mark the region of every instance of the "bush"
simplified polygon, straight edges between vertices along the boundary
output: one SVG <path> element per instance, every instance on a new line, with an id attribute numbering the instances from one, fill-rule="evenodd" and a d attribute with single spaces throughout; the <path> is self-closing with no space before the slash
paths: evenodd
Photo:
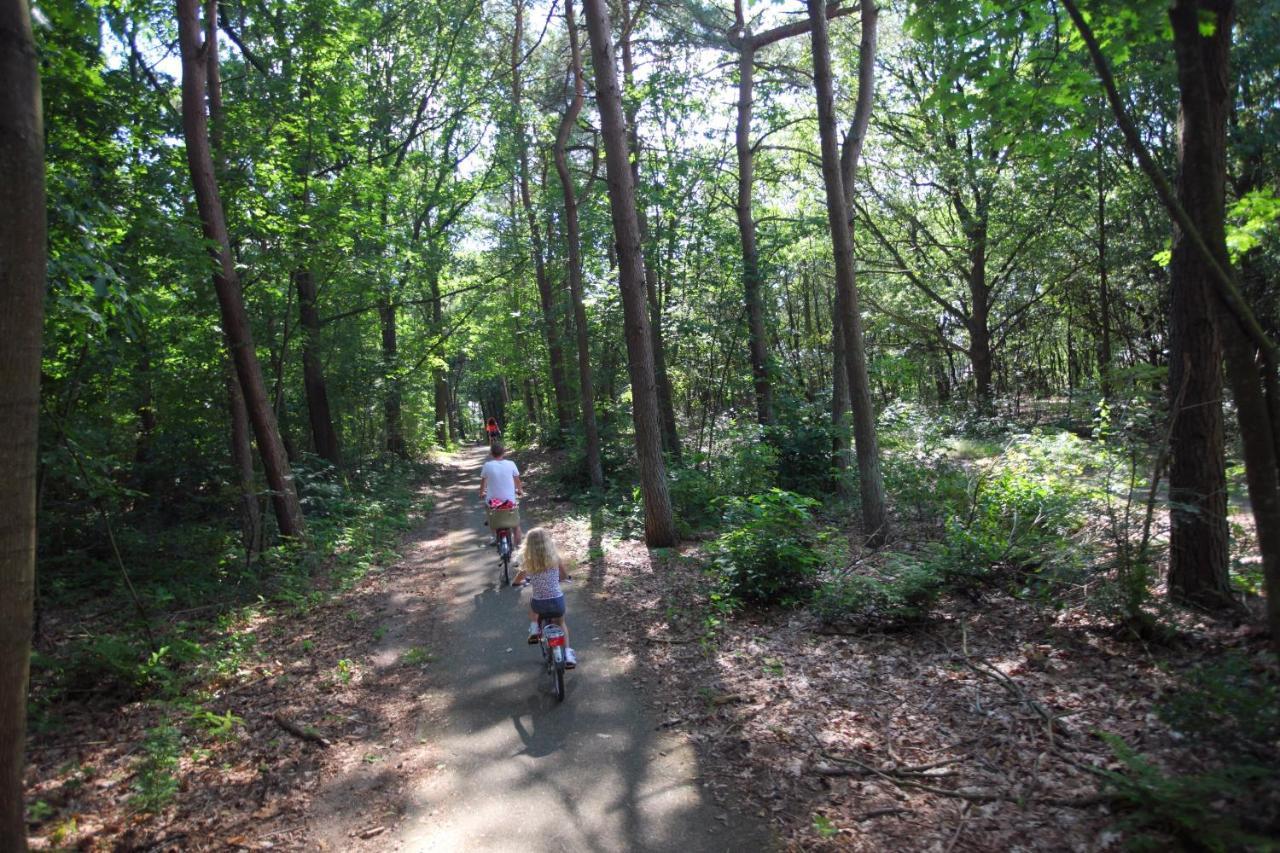
<path id="1" fill-rule="evenodd" d="M 1036 570 L 1046 574 L 1067 568 L 1073 553 L 1071 537 L 1082 527 L 1084 506 L 1091 493 L 1079 484 L 1091 457 L 1083 441 L 1068 432 L 1049 436 L 1034 434 L 1013 439 L 1002 455 L 971 480 L 966 501 L 946 523 L 946 531 L 936 557 L 944 562 L 947 574 L 955 581 L 977 581 L 999 567 Z"/>
<path id="2" fill-rule="evenodd" d="M 1272 840 L 1245 828 L 1246 814 L 1252 823 L 1263 823 L 1256 812 L 1276 778 L 1275 769 L 1248 763 L 1231 763 L 1212 771 L 1195 774 L 1170 773 L 1158 767 L 1118 736 L 1103 731 L 1102 736 L 1126 772 L 1102 771 L 1104 785 L 1110 789 L 1125 809 L 1118 826 L 1132 834 L 1129 847 L 1138 850 L 1168 850 L 1170 839 L 1178 843 L 1178 849 L 1216 851 L 1276 849 Z"/>
<path id="3" fill-rule="evenodd" d="M 676 522 L 682 537 L 713 524 L 718 517 L 715 511 L 715 503 L 719 494 L 711 477 L 697 467 L 670 467 L 668 471 L 668 487 Z"/>
<path id="4" fill-rule="evenodd" d="M 885 564 L 872 574 L 839 573 L 825 580 L 814 595 L 813 612 L 825 622 L 853 621 L 883 621 L 891 623 L 911 622 L 924 618 L 944 588 L 947 580 L 935 561 L 899 553 L 888 554 Z"/>
<path id="5" fill-rule="evenodd" d="M 710 471 L 718 495 L 743 497 L 766 492 L 777 485 L 777 450 L 765 440 L 762 429 L 753 422 L 736 428 L 731 427 L 726 430 L 727 435 L 722 439 L 726 446 L 722 454 Z"/>
<path id="6" fill-rule="evenodd" d="M 731 529 L 713 543 L 714 565 L 726 593 L 738 601 L 757 604 L 776 603 L 791 604 L 809 592 L 821 570 L 834 561 L 836 551 L 831 537 L 815 529 L 810 510 L 818 504 L 813 499 L 778 489 L 748 497 L 723 499 L 725 517 Z"/>
<path id="7" fill-rule="evenodd" d="M 775 449 L 778 484 L 782 489 L 821 499 L 834 492 L 836 471 L 833 460 L 834 428 L 827 415 L 804 408 L 793 408 L 783 416 L 779 425 L 768 430 L 766 434 L 769 442 Z"/>

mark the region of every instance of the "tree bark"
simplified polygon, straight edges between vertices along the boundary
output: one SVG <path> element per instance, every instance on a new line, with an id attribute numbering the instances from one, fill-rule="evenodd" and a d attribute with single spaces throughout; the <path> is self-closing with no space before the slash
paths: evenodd
<path id="1" fill-rule="evenodd" d="M 378 309 L 380 324 L 381 352 L 385 379 L 387 386 L 384 391 L 385 448 L 388 452 L 401 457 L 407 456 L 407 446 L 403 429 L 402 406 L 402 385 L 399 373 L 397 323 L 397 308 L 389 294 L 384 293 L 380 298 Z"/>
<path id="2" fill-rule="evenodd" d="M 1096 182 L 1097 202 L 1097 239 L 1099 290 L 1099 313 L 1100 335 L 1098 356 L 1101 394 L 1104 400 L 1110 400 L 1112 396 L 1111 368 L 1112 364 L 1111 311 L 1111 301 L 1107 250 L 1106 169 L 1106 150 L 1100 115 L 1099 122 L 1097 178 Z"/>
<path id="3" fill-rule="evenodd" d="M 1229 604 L 1227 502 L 1223 440 L 1222 382 L 1223 351 L 1205 259 L 1198 255 L 1181 228 L 1175 228 L 1170 271 L 1170 399 L 1183 395 L 1182 409 L 1175 413 L 1170 444 L 1170 546 L 1169 595 L 1176 600 L 1215 608 Z M 1227 264 L 1224 227 L 1225 207 L 1225 125 L 1228 106 L 1227 69 L 1231 14 L 1218 18 L 1217 31 L 1209 37 L 1199 35 L 1199 4 L 1179 1 L 1170 11 L 1180 83 L 1180 128 L 1176 185 L 1178 198 L 1220 263 Z"/>
<path id="4" fill-rule="evenodd" d="M 663 447 L 676 459 L 680 459 L 681 445 L 675 419 L 670 379 L 666 364 L 661 301 L 658 296 L 656 267 L 651 251 L 645 261 L 645 291 L 649 307 L 652 344 L 654 356 L 655 384 L 659 402 Z M 641 149 L 634 100 L 624 99 L 623 108 L 627 128 L 633 187 L 639 187 L 639 164 Z M 634 82 L 631 48 L 631 37 L 636 21 L 632 18 L 630 0 L 622 0 L 623 30 L 621 40 L 623 81 L 629 89 Z M 636 209 L 642 252 L 650 249 L 649 229 L 644 205 L 637 204 Z"/>
<path id="5" fill-rule="evenodd" d="M 536 281 L 540 299 L 548 348 L 549 366 L 555 400 L 558 428 L 562 434 L 572 429 L 572 406 L 565 376 L 563 349 L 560 334 L 555 296 L 546 267 L 544 245 L 530 191 L 528 147 L 521 108 L 522 92 L 521 70 L 523 37 L 523 14 L 524 0 L 517 0 L 515 7 L 515 26 L 511 50 L 512 95 L 515 124 L 520 200 L 525 213 L 530 234 Z"/>
<path id="6" fill-rule="evenodd" d="M 36 501 L 37 438 L 46 250 L 45 173 L 39 70 L 26 0 L 0 1 L 0 176 L 0 285 L 0 434 L 4 437 L 0 444 L 0 850 L 26 851 L 27 847 L 23 781 L 30 646 L 33 625 Z"/>
<path id="7" fill-rule="evenodd" d="M 187 158 L 205 238 L 211 243 L 210 253 L 216 264 L 213 280 L 220 307 L 224 331 L 231 343 L 231 351 L 269 485 L 278 526 L 283 536 L 301 536 L 304 531 L 303 518 L 291 470 L 268 399 L 232 255 L 211 155 L 205 109 L 208 63 L 213 61 L 206 52 L 210 45 L 203 43 L 198 0 L 178 0 L 177 12 L 182 68 L 182 109 Z"/>
<path id="8" fill-rule="evenodd" d="M 741 0 L 735 0 L 736 25 L 743 34 L 739 50 L 739 92 L 735 138 L 738 167 L 736 214 L 742 254 L 742 280 L 748 323 L 749 352 L 753 378 L 758 423 L 767 426 L 775 423 L 772 389 L 768 368 L 768 356 L 762 294 L 763 283 L 760 271 L 752 204 L 754 157 L 750 136 L 753 106 L 754 54 L 755 49 L 750 34 L 746 33 Z"/>
<path id="9" fill-rule="evenodd" d="M 632 412 L 636 435 L 636 453 L 644 502 L 646 543 L 652 547 L 670 547 L 678 538 L 667 488 L 654 375 L 653 357 L 644 286 L 645 276 L 621 97 L 605 0 L 584 0 L 606 158 L 611 213 L 619 263 L 619 275 L 633 400 Z"/>
<path id="10" fill-rule="evenodd" d="M 873 0 L 863 0 L 859 60 L 859 86 L 854 117 L 842 143 L 840 161 L 841 183 L 845 204 L 845 215 L 852 245 L 855 233 L 854 207 L 853 203 L 856 193 L 856 175 L 869 124 L 875 89 L 875 62 L 878 32 L 878 8 Z M 833 372 L 833 421 L 838 428 L 833 441 L 839 478 L 837 489 L 841 497 L 848 497 L 848 487 L 844 473 L 848 466 L 849 446 L 845 417 L 850 408 L 850 386 L 848 370 L 839 370 L 847 361 L 846 329 L 841 315 L 836 311 L 833 316 L 833 346 L 834 364 L 840 375 Z"/>
<path id="11" fill-rule="evenodd" d="M 327 387 L 321 362 L 317 351 L 320 337 L 320 320 L 316 305 L 317 294 L 314 278 L 309 268 L 302 267 L 294 271 L 293 276 L 299 302 L 300 324 L 302 328 L 302 357 L 304 373 L 304 387 L 314 448 L 317 455 L 336 466 L 341 464 L 340 444 L 333 423 L 327 392 Z"/>
<path id="12" fill-rule="evenodd" d="M 233 363 L 228 359 L 225 372 L 228 397 L 228 408 L 231 425 L 230 438 L 230 449 L 232 465 L 236 477 L 240 502 L 239 511 L 242 544 L 250 561 L 261 551 L 263 536 L 261 512 L 258 500 L 252 452 L 251 437 L 252 429 L 244 399 Z"/>
<path id="13" fill-rule="evenodd" d="M 571 68 L 574 90 L 573 97 L 562 118 L 555 141 L 554 158 L 564 197 L 568 276 L 575 321 L 581 408 L 585 437 L 586 461 L 591 484 L 602 489 L 604 482 L 600 441 L 594 406 L 594 391 L 587 318 L 583 294 L 580 229 L 575 186 L 569 169 L 566 150 L 569 137 L 581 111 L 585 98 L 585 87 L 574 10 L 574 0 L 564 0 L 566 25 L 571 54 Z"/>
<path id="14" fill-rule="evenodd" d="M 887 540 L 889 526 L 876 432 L 875 413 L 871 399 L 855 276 L 851 234 L 848 224 L 848 206 L 844 194 L 840 155 L 837 142 L 827 17 L 823 0 L 807 0 L 808 5 L 822 156 L 822 169 L 827 201 L 828 219 L 832 237 L 837 289 L 837 309 L 843 326 L 846 363 L 853 419 L 864 529 L 869 544 L 878 545 Z M 863 6 L 864 31 L 875 26 L 874 4 L 866 1 Z"/>

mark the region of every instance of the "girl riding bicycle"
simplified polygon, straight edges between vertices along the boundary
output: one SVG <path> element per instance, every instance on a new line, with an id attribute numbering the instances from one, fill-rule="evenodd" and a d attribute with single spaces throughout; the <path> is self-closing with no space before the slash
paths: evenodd
<path id="1" fill-rule="evenodd" d="M 564 618 L 566 611 L 565 599 L 560 583 L 571 579 L 565 569 L 549 531 L 540 526 L 527 532 L 524 539 L 523 556 L 520 569 L 513 580 L 513 585 L 518 586 L 527 581 L 532 585 L 533 593 L 530 605 L 530 621 L 528 644 L 538 644 L 540 635 L 539 616 L 565 629 L 567 641 L 568 629 Z M 566 648 L 566 668 L 576 668 L 576 656 L 572 648 Z"/>

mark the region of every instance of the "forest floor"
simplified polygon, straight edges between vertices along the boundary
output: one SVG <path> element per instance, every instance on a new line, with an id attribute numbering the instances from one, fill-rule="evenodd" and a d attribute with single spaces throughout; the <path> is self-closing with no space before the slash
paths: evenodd
<path id="1" fill-rule="evenodd" d="M 436 473 L 432 512 L 402 543 L 399 559 L 314 608 L 262 613 L 233 629 L 253 652 L 202 705 L 208 736 L 190 736 L 192 720 L 166 720 L 176 709 L 155 703 L 95 703 L 60 709 L 60 726 L 32 736 L 27 795 L 40 819 L 30 842 L 34 849 L 138 850 L 265 849 L 314 850 L 670 850 L 709 851 L 772 846 L 762 822 L 712 802 L 713 778 L 702 770 L 690 736 L 663 728 L 633 683 L 632 663 L 613 636 L 602 636 L 587 583 L 569 592 L 571 627 L 581 666 L 569 674 L 567 700 L 557 704 L 525 638 L 527 593 L 500 586 L 476 491 L 485 448 L 471 448 L 443 461 Z M 176 790 L 164 807 L 145 808 L 138 795 L 171 780 Z M 522 507 L 527 528 L 550 514 L 546 500 L 536 494 Z"/>
<path id="2" fill-rule="evenodd" d="M 1188 696 L 1197 671 L 1220 671 L 1229 657 L 1255 673 L 1276 672 L 1258 612 L 1251 621 L 1178 613 L 1175 641 L 1161 645 L 1138 642 L 1102 621 L 1083 595 L 1057 611 L 995 588 L 944 600 L 927 621 L 895 629 L 835 630 L 802 609 L 747 613 L 724 619 L 707 604 L 712 587 L 704 543 L 693 541 L 668 551 L 648 551 L 641 542 L 612 536 L 599 514 L 568 509 L 555 526 L 558 542 L 585 564 L 594 598 L 607 614 L 610 635 L 627 648 L 635 679 L 665 727 L 694 742 L 713 797 L 752 811 L 790 851 L 1124 850 L 1140 833 L 1176 848 L 1212 838 L 1225 850 L 1249 839 L 1280 838 L 1280 794 L 1226 781 L 1236 769 L 1223 756 L 1257 747 L 1251 761 L 1280 768 L 1280 742 L 1244 744 L 1239 732 L 1250 725 L 1266 730 L 1276 713 L 1249 707 L 1230 675 L 1186 714 L 1217 727 L 1210 734 L 1177 730 L 1161 715 L 1170 697 Z M 1104 776 L 1141 780 L 1135 788 L 1105 784 Z M 1117 737 L 1141 758 L 1126 764 Z"/>
<path id="3" fill-rule="evenodd" d="M 34 849 L 599 850 L 777 848 L 796 850 L 1100 850 L 1121 848 L 1134 835 L 1132 801 L 1119 800 L 1098 773 L 1134 773 L 1101 734 L 1114 735 L 1142 754 L 1159 779 L 1218 770 L 1219 743 L 1189 738 L 1162 718 L 1159 703 L 1187 688 L 1186 673 L 1229 655 L 1271 666 L 1264 639 L 1249 627 L 1182 614 L 1175 646 L 1144 646 L 1119 636 L 1082 606 L 1053 610 L 994 589 L 945 601 L 926 622 L 899 630 L 835 632 L 802 609 L 738 614 L 712 627 L 703 543 L 652 552 L 605 523 L 604 515 L 552 497 L 552 454 L 518 454 L 532 493 L 524 506 L 526 523 L 552 525 L 563 551 L 579 562 L 570 596 L 570 625 L 582 665 L 569 675 L 569 698 L 560 706 L 548 694 L 533 649 L 523 644 L 523 595 L 500 587 L 474 492 L 482 447 L 443 461 L 430 492 L 436 508 L 403 540 L 397 559 L 315 606 L 249 611 L 225 628 L 242 648 L 198 708 L 91 697 L 59 709 L 59 726 L 31 734 L 28 789 Z M 1188 809 L 1183 820 L 1209 822 L 1221 811 L 1196 802 L 1195 788 L 1154 798 L 1154 809 Z M 1267 786 L 1249 802 L 1261 833 L 1275 833 L 1280 791 Z M 141 798 L 168 783 L 175 789 L 153 809 Z"/>

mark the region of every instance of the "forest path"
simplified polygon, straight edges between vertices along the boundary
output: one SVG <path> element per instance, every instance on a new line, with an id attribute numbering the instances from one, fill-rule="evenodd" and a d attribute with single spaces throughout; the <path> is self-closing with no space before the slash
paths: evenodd
<path id="1" fill-rule="evenodd" d="M 588 592 L 573 583 L 567 589 L 569 628 L 581 665 L 568 673 L 566 701 L 557 702 L 541 669 L 537 648 L 526 644 L 528 593 L 501 587 L 478 495 L 479 471 L 488 450 L 479 446 L 445 459 L 432 520 L 404 545 L 396 581 L 388 592 L 392 620 L 373 657 L 377 669 L 391 671 L 407 649 L 424 642 L 433 656 L 425 669 L 425 693 L 392 725 L 384 753 L 371 762 L 365 745 L 351 752 L 318 801 L 309 820 L 316 845 L 329 850 L 500 851 L 718 851 L 768 848 L 767 835 L 718 808 L 701 793 L 696 753 L 684 738 L 660 731 L 616 653 L 601 640 Z M 534 501 L 526 503 L 525 530 L 543 520 Z M 412 600 L 435 597 L 435 606 L 413 607 Z"/>

